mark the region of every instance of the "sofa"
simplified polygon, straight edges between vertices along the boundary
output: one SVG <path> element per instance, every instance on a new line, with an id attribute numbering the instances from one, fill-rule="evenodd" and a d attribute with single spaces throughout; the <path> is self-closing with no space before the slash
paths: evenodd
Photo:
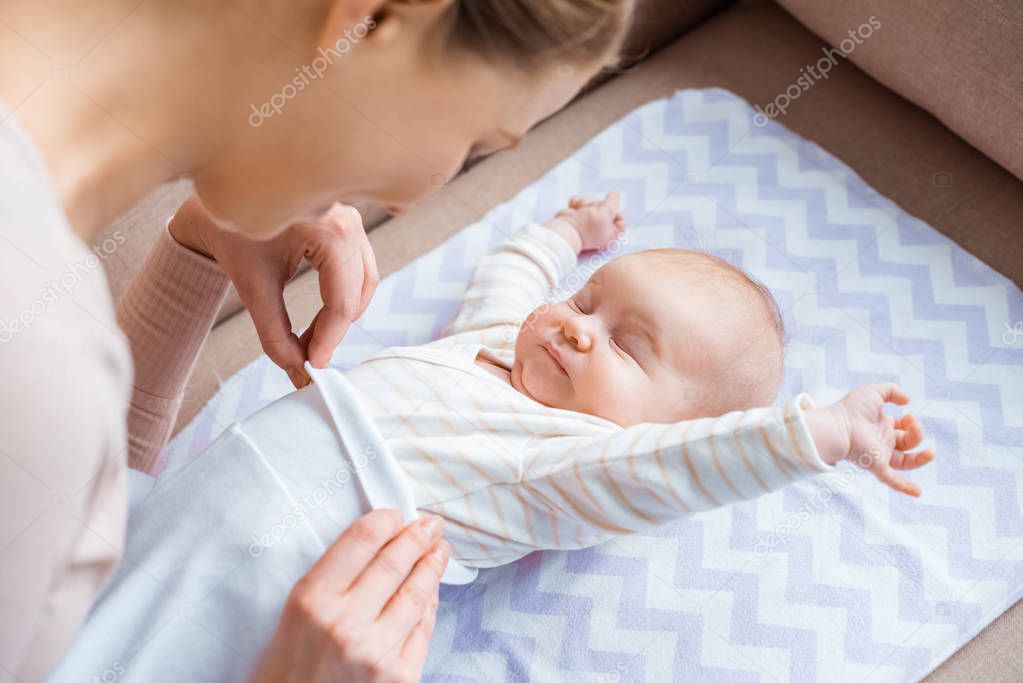
<path id="1" fill-rule="evenodd" d="M 722 87 L 736 93 L 789 128 L 835 155 L 884 195 L 934 227 L 1016 283 L 1023 286 L 1023 41 L 1023 5 L 1015 0 L 777 0 L 642 0 L 637 7 L 623 67 L 594 81 L 577 99 L 531 131 L 516 148 L 481 160 L 444 185 L 436 195 L 406 214 L 389 219 L 375 207 L 361 207 L 383 277 L 440 243 L 537 178 L 608 125 L 641 104 L 687 87 Z M 194 369 L 176 428 L 184 426 L 227 378 L 261 353 L 254 327 L 235 296 L 229 297 Z M 1023 680 L 1023 606 L 1018 602 L 928 677 L 935 680 Z M 121 230 L 126 243 L 104 264 L 116 299 L 125 289 L 166 220 L 191 189 L 186 178 L 159 188 L 97 239 Z M 320 304 L 315 278 L 309 272 L 296 276 L 284 295 L 296 327 L 306 325 Z M 846 52 L 812 87 L 782 96 L 807 67 L 838 46 Z M 849 32 L 873 17 L 871 35 L 852 44 Z"/>

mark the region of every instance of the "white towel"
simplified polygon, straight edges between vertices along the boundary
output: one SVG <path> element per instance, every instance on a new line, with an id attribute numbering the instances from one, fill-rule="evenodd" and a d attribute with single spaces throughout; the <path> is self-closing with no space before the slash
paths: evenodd
<path id="1" fill-rule="evenodd" d="M 89 614 L 71 649 L 51 674 L 50 681 L 106 679 L 112 676 L 128 681 L 241 681 L 249 678 L 278 621 L 280 610 L 293 585 L 350 523 L 375 506 L 400 509 L 409 521 L 416 516 L 415 505 L 403 476 L 372 423 L 367 421 L 347 381 L 339 371 L 311 371 L 315 384 L 282 398 L 243 422 L 234 424 L 197 460 L 171 468 L 155 481 L 145 476 L 131 478 L 133 509 L 128 525 L 125 557 Z M 464 584 L 476 574 L 452 561 L 444 581 Z"/>

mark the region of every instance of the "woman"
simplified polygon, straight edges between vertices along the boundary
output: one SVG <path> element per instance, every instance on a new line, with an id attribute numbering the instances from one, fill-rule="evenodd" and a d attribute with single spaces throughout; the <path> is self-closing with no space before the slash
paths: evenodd
<path id="1" fill-rule="evenodd" d="M 319 0 L 248 2 L 96 0 L 88 4 L 22 3 L 2 10 L 0 96 L 0 366 L 8 385 L 2 394 L 0 560 L 0 679 L 38 680 L 55 662 L 118 556 L 124 528 L 126 460 L 145 468 L 165 441 L 188 374 L 231 277 L 252 314 L 265 350 L 297 384 L 303 383 L 302 360 L 321 366 L 368 301 L 376 283 L 375 264 L 357 213 L 332 203 L 365 198 L 400 212 L 457 172 L 466 158 L 512 145 L 528 128 L 566 103 L 593 74 L 615 58 L 631 4 L 628 0 Z M 403 529 L 397 513 L 377 510 L 351 526 L 292 591 L 259 674 L 270 680 L 332 680 L 361 675 L 411 681 L 421 672 L 433 621 L 436 586 L 447 556 L 437 521 L 425 520 Z M 198 192 L 158 243 L 116 315 L 100 267 L 120 242 L 90 252 L 86 247 L 103 227 L 162 182 L 189 172 Z M 281 287 L 304 257 L 319 271 L 324 304 L 304 341 L 293 336 L 283 304 Z"/>

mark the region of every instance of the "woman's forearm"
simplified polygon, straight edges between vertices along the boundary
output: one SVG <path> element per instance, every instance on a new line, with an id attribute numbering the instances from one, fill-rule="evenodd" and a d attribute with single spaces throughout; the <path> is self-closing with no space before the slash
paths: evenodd
<path id="1" fill-rule="evenodd" d="M 128 418 L 129 466 L 150 472 L 170 436 L 192 368 L 226 295 L 229 280 L 215 262 L 177 243 L 165 230 L 160 236 L 140 271 L 120 302 L 117 319 L 130 344 L 135 367 L 134 388 Z"/>

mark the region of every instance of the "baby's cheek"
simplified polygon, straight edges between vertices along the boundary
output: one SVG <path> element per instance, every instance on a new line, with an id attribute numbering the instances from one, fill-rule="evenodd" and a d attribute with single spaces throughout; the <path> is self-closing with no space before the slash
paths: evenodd
<path id="1" fill-rule="evenodd" d="M 609 359 L 603 358 L 590 363 L 587 369 L 585 387 L 577 387 L 577 389 L 584 390 L 587 397 L 605 406 L 616 405 L 622 401 L 635 400 L 635 396 L 631 395 L 634 388 L 629 378 L 619 371 Z"/>

